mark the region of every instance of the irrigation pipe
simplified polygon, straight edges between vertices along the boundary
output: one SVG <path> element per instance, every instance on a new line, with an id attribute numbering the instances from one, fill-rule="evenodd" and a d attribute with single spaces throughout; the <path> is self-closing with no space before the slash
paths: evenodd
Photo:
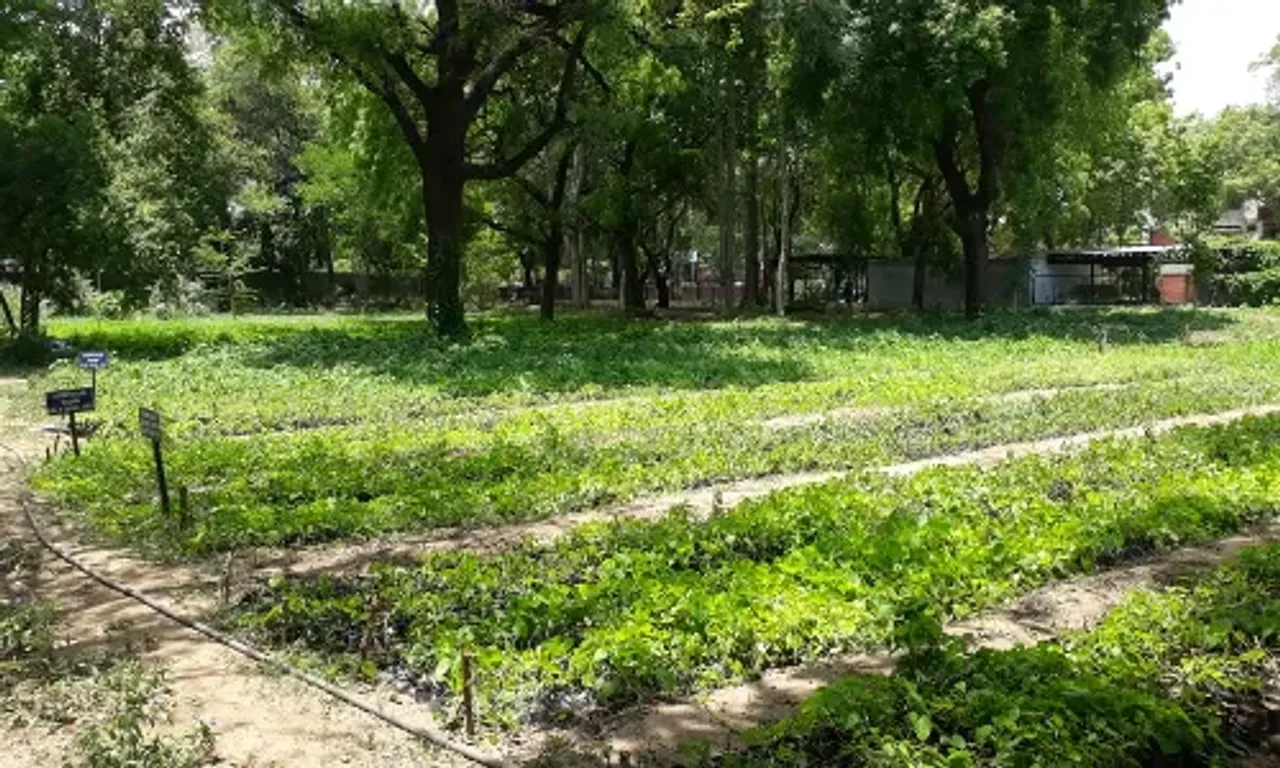
<path id="1" fill-rule="evenodd" d="M 491 768 L 512 768 L 512 763 L 451 739 L 443 732 L 410 724 L 392 715 L 383 712 L 324 680 L 259 650 L 209 626 L 176 613 L 136 590 L 99 573 L 68 554 L 49 539 L 33 511 L 29 493 L 23 491 L 20 495 L 21 505 L 27 521 L 40 544 L 58 558 L 94 581 L 139 603 L 161 615 L 265 666 L 288 675 L 392 726 L 441 748 L 451 751 L 476 763 Z M 18 451 L 7 445 L 3 447 L 15 456 L 24 467 L 28 464 Z"/>

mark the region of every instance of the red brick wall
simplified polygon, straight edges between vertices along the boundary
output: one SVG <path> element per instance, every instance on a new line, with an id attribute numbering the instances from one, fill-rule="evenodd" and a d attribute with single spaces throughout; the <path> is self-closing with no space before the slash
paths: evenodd
<path id="1" fill-rule="evenodd" d="M 1193 297 L 1192 277 L 1188 275 L 1165 275 L 1160 278 L 1158 282 L 1161 304 L 1168 306 L 1174 306 L 1192 303 Z"/>

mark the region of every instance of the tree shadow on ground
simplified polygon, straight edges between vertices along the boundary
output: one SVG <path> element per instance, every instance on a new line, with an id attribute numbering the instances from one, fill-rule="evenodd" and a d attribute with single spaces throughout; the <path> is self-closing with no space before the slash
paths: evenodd
<path id="1" fill-rule="evenodd" d="M 1193 333 L 1225 331 L 1240 324 L 1239 318 L 1226 312 L 1200 309 L 1099 307 L 1062 307 L 1015 310 L 992 310 L 975 320 L 969 320 L 956 313 L 883 313 L 829 317 L 819 315 L 803 318 L 810 322 L 811 332 L 821 334 L 829 346 L 840 348 L 859 345 L 869 336 L 889 334 L 959 342 L 1044 339 L 1079 342 L 1104 342 L 1114 345 L 1158 344 L 1185 340 Z M 781 326 L 770 330 L 786 332 Z"/>
<path id="2" fill-rule="evenodd" d="M 871 353 L 913 338 L 927 342 L 969 342 L 1053 339 L 1121 346 L 1187 341 L 1193 333 L 1225 331 L 1239 322 L 1229 314 L 1202 311 L 1081 309 L 1069 311 L 994 312 L 972 323 L 954 315 L 881 315 L 778 322 L 640 321 L 605 315 L 566 314 L 552 326 L 522 315 L 498 314 L 475 318 L 473 339 L 457 345 L 435 338 L 417 318 L 381 319 L 322 327 L 302 328 L 293 333 L 264 339 L 261 351 L 249 358 L 249 365 L 325 368 L 348 364 L 403 381 L 435 387 L 452 396 L 474 396 L 505 392 L 558 392 L 650 386 L 672 389 L 711 389 L 733 386 L 749 388 L 772 383 L 808 381 L 819 376 L 814 364 L 824 350 Z"/>
<path id="3" fill-rule="evenodd" d="M 501 392 L 559 392 L 651 386 L 672 389 L 713 389 L 731 386 L 754 387 L 770 383 L 807 381 L 817 376 L 810 361 L 797 357 L 744 355 L 740 347 L 751 342 L 751 333 L 734 334 L 730 326 L 695 323 L 659 323 L 611 317 L 569 317 L 552 325 L 505 314 L 476 319 L 472 339 L 465 343 L 451 343 L 432 336 L 421 321 L 396 320 L 339 328 L 315 328 L 265 344 L 261 352 L 248 358 L 251 365 L 326 368 L 341 365 L 354 366 L 403 381 L 435 387 L 453 396 L 480 396 Z"/>

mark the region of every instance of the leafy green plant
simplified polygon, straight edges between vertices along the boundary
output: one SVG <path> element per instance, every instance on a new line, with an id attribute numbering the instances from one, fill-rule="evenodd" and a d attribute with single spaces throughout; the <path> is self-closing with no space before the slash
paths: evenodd
<path id="1" fill-rule="evenodd" d="M 125 663 L 113 668 L 99 679 L 101 706 L 88 714 L 88 722 L 76 735 L 63 764 L 68 768 L 191 768 L 213 763 L 214 736 L 209 726 L 202 722 L 189 732 L 173 735 L 161 735 L 156 729 L 171 722 L 171 710 L 166 698 L 167 693 L 163 675 L 145 670 L 137 664 Z"/>
<path id="2" fill-rule="evenodd" d="M 906 657 L 892 678 L 853 677 L 825 688 L 792 717 L 749 735 L 744 750 L 719 757 L 704 754 L 695 764 L 739 768 L 759 766 L 895 765 L 912 766 L 995 766 L 1040 764 L 1051 754 L 1055 765 L 1126 765 L 1219 764 L 1239 746 L 1264 735 L 1263 678 L 1274 669 L 1280 642 L 1280 545 L 1245 550 L 1238 563 L 1224 566 L 1179 588 L 1134 594 L 1094 631 L 1072 635 L 1061 644 L 969 654 L 957 641 Z"/>
<path id="3" fill-rule="evenodd" d="M 1075 457 L 1021 459 L 989 471 L 950 467 L 903 479 L 864 474 L 839 482 L 775 494 L 699 522 L 678 511 L 660 521 L 586 526 L 556 544 L 487 557 L 455 553 L 430 556 L 420 568 L 381 567 L 364 576 L 279 580 L 249 595 L 230 620 L 272 645 L 289 645 L 429 680 L 448 701 L 458 655 L 474 650 L 485 712 L 495 720 L 571 717 L 653 696 L 707 687 L 824 654 L 917 641 L 919 621 L 965 616 L 1044 582 L 1137 554 L 1222 535 L 1277 509 L 1280 486 L 1280 419 L 1270 417 L 1221 428 L 1184 430 L 1157 439 L 1103 443 Z"/>

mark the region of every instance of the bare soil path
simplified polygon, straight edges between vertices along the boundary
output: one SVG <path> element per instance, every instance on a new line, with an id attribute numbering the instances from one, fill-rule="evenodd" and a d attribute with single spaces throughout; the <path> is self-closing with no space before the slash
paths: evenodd
<path id="1" fill-rule="evenodd" d="M 416 740 L 291 679 L 268 675 L 239 655 L 90 580 L 46 553 L 36 579 L 23 588 L 38 598 L 55 602 L 62 612 L 58 636 L 68 642 L 68 650 L 127 640 L 135 640 L 142 649 L 144 662 L 167 671 L 176 704 L 176 723 L 181 724 L 197 719 L 214 724 L 219 758 L 229 766 L 378 766 L 467 765 L 451 755 L 425 747 Z M 66 531 L 51 525 L 49 533 L 74 556 L 100 572 L 158 598 L 189 615 L 198 615 L 212 606 L 209 585 L 216 575 L 202 568 L 146 563 L 117 552 L 73 541 Z M 47 440 L 14 412 L 6 395 L 24 384 L 19 380 L 0 378 L 0 441 L 9 449 L 0 451 L 0 538 L 35 543 L 20 506 L 26 468 L 21 461 L 42 460 Z M 43 768 L 57 764 L 74 728 L 0 729 L 0 754 L 9 768 Z M 369 691 L 367 699 L 412 722 L 431 725 L 423 708 L 385 691 Z"/>

